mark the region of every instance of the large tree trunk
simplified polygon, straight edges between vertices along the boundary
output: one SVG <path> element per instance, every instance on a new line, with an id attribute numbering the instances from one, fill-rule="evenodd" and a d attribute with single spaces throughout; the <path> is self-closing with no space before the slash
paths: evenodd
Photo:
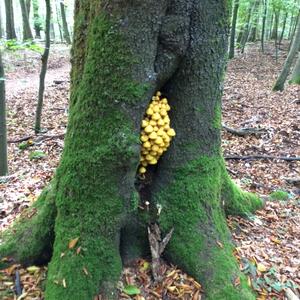
<path id="1" fill-rule="evenodd" d="M 54 236 L 54 248 L 48 271 L 46 290 L 46 299 L 51 300 L 91 299 L 100 292 L 104 299 L 116 299 L 115 287 L 121 271 L 122 263 L 143 253 L 147 244 L 147 226 L 152 222 L 158 223 L 165 234 L 174 228 L 173 236 L 166 250 L 166 258 L 184 269 L 204 285 L 206 299 L 255 299 L 248 287 L 232 254 L 229 231 L 226 224 L 225 213 L 244 214 L 261 206 L 261 201 L 253 195 L 240 191 L 230 180 L 226 171 L 220 148 L 221 112 L 221 97 L 227 45 L 227 8 L 224 1 L 161 0 L 141 1 L 124 1 L 114 0 L 107 3 L 92 0 L 75 2 L 75 31 L 73 48 L 72 83 L 69 121 L 64 150 L 53 184 L 40 198 L 35 205 L 36 213 L 26 221 L 26 215 L 8 236 L 0 251 L 3 255 L 12 254 L 18 260 L 29 263 L 51 248 Z M 141 121 L 151 98 L 159 89 L 169 100 L 172 110 L 170 117 L 177 134 L 169 150 L 156 166 L 147 169 L 146 181 L 136 174 L 140 158 L 139 138 Z M 146 200 L 150 202 L 150 210 L 139 210 Z M 237 286 L 233 285 L 239 278 L 242 283 Z M 161 213 L 156 210 L 158 206 L 162 208 Z"/>
<path id="2" fill-rule="evenodd" d="M 29 13 L 28 13 L 26 4 L 25 0 L 20 0 L 20 3 L 22 15 L 23 33 L 23 39 L 24 41 L 28 40 L 32 40 L 33 38 L 30 26 L 29 19 Z"/>
<path id="3" fill-rule="evenodd" d="M 7 175 L 8 171 L 7 152 L 7 141 L 6 122 L 6 109 L 5 90 L 5 86 L 4 69 L 2 59 L 2 54 L 0 49 L 0 176 L 2 176 Z"/>
<path id="4" fill-rule="evenodd" d="M 296 57 L 300 47 L 300 19 L 298 20 L 297 29 L 292 44 L 285 62 L 281 72 L 273 88 L 274 91 L 281 91 L 284 89 L 284 85 L 286 80 L 288 76 L 295 57 Z"/>
<path id="5" fill-rule="evenodd" d="M 2 23 L 3 23 L 2 16 L 2 10 L 1 12 L 2 9 L 0 5 L 0 40 L 3 36 L 3 32 Z"/>
<path id="6" fill-rule="evenodd" d="M 60 2 L 60 6 L 61 14 L 63 29 L 63 34 L 64 38 L 67 43 L 67 44 L 71 44 L 70 34 L 69 33 L 68 26 L 66 18 L 65 7 L 64 3 L 61 0 Z"/>
<path id="7" fill-rule="evenodd" d="M 14 23 L 14 19 L 13 4 L 13 0 L 5 0 L 6 18 L 6 39 L 16 39 L 16 35 Z"/>

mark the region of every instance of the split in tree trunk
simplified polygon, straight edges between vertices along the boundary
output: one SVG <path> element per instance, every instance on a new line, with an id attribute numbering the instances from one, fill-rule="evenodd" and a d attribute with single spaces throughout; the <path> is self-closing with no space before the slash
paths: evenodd
<path id="1" fill-rule="evenodd" d="M 42 61 L 39 84 L 38 101 L 37 105 L 35 121 L 35 133 L 36 133 L 40 132 L 41 128 L 41 120 L 43 104 L 44 93 L 45 85 L 45 78 L 47 70 L 47 66 L 49 54 L 50 46 L 50 23 L 51 13 L 50 0 L 46 0 L 46 11 L 45 32 L 45 47 L 44 52 L 41 59 Z"/>
<path id="2" fill-rule="evenodd" d="M 39 198 L 35 214 L 20 226 L 16 225 L 0 248 L 0 253 L 10 254 L 25 262 L 38 260 L 46 247 L 50 251 L 54 239 L 52 258 L 49 264 L 45 296 L 47 300 L 92 299 L 100 293 L 104 299 L 117 299 L 116 284 L 119 278 L 123 262 L 147 251 L 147 227 L 154 223 L 158 223 L 164 236 L 174 228 L 172 237 L 165 250 L 165 257 L 204 284 L 206 299 L 239 299 L 250 300 L 255 299 L 232 254 L 233 249 L 224 213 L 245 214 L 261 207 L 262 202 L 252 194 L 243 192 L 233 184 L 227 174 L 221 152 L 220 132 L 221 128 L 221 83 L 224 73 L 227 44 L 227 11 L 226 2 L 181 0 L 167 1 L 156 0 L 136 2 L 128 1 L 112 1 L 104 4 L 96 0 L 75 2 L 75 31 L 73 49 L 72 82 L 69 121 L 61 163 L 56 173 L 53 186 Z M 156 166 L 148 167 L 149 181 L 138 179 L 136 173 L 140 158 L 139 138 L 141 121 L 151 98 L 158 89 L 167 97 L 172 108 L 170 116 L 177 135 L 169 149 Z M 29 253 L 16 249 L 16 241 L 23 241 L 22 245 Z M 148 200 L 150 210 L 138 210 Z M 236 280 L 240 280 L 241 284 L 235 287 Z M 40 226 L 25 225 L 34 222 Z"/>

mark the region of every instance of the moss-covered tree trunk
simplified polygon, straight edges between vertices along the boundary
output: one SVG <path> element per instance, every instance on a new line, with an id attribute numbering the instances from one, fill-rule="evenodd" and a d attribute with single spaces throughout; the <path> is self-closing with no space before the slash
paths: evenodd
<path id="1" fill-rule="evenodd" d="M 142 1 L 109 1 L 87 0 L 75 2 L 75 32 L 73 45 L 72 84 L 69 123 L 61 162 L 52 184 L 29 211 L 23 215 L 17 226 L 4 237 L 5 242 L 0 249 L 1 255 L 11 255 L 17 260 L 27 263 L 46 260 L 53 247 L 46 288 L 46 299 L 51 300 L 91 299 L 100 292 L 104 299 L 116 299 L 116 283 L 120 275 L 123 262 L 147 252 L 147 227 L 150 222 L 157 222 L 165 234 L 174 228 L 173 236 L 166 250 L 166 259 L 180 266 L 204 285 L 206 299 L 256 299 L 249 290 L 233 256 L 229 231 L 226 224 L 225 213 L 244 214 L 261 206 L 260 200 L 254 196 L 241 191 L 229 180 L 220 149 L 221 109 L 221 97 L 227 45 L 227 9 L 225 1 L 160 0 Z M 169 100 L 172 110 L 170 117 L 177 134 L 169 150 L 154 167 L 148 169 L 145 180 L 136 175 L 140 157 L 140 146 L 139 141 L 141 121 L 151 98 L 159 89 Z M 139 210 L 145 201 L 150 201 L 150 210 Z M 236 278 L 240 278 L 241 284 L 235 287 Z"/>

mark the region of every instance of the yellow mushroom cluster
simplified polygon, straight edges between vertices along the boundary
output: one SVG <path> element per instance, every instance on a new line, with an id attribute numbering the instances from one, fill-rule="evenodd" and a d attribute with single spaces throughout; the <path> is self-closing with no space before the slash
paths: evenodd
<path id="1" fill-rule="evenodd" d="M 144 174 L 148 165 L 153 165 L 157 164 L 158 160 L 163 153 L 167 150 L 173 137 L 176 135 L 175 130 L 170 127 L 170 119 L 168 113 L 171 109 L 166 98 L 163 98 L 160 92 L 157 92 L 153 98 L 147 110 L 144 118 L 141 125 L 142 129 L 140 139 L 142 143 L 139 173 Z"/>

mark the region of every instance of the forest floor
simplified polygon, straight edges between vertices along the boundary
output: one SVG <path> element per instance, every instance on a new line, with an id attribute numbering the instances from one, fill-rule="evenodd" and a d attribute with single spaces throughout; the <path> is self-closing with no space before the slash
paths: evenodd
<path id="1" fill-rule="evenodd" d="M 4 59 L 6 70 L 7 119 L 8 133 L 9 176 L 0 177 L 0 230 L 6 229 L 22 211 L 35 201 L 43 188 L 50 180 L 58 164 L 63 147 L 63 137 L 67 122 L 69 90 L 69 76 L 70 68 L 68 47 L 55 45 L 51 53 L 47 75 L 42 124 L 43 133 L 35 136 L 33 130 L 39 75 L 40 55 L 31 51 L 6 52 Z M 275 159 L 256 159 L 243 160 L 237 159 L 226 159 L 228 171 L 234 180 L 246 190 L 260 194 L 267 199 L 265 208 L 247 218 L 229 217 L 228 224 L 232 232 L 235 245 L 235 254 L 252 288 L 258 292 L 258 299 L 290 299 L 290 293 L 300 295 L 300 185 L 292 181 L 300 178 L 300 162 Z M 265 54 L 261 54 L 255 44 L 249 47 L 243 55 L 239 54 L 229 64 L 224 88 L 223 107 L 223 122 L 226 127 L 248 133 L 244 136 L 239 136 L 224 129 L 222 134 L 223 140 L 222 144 L 225 157 L 234 156 L 268 155 L 278 157 L 300 157 L 300 87 L 287 85 L 284 92 L 272 92 L 272 86 L 286 56 L 286 46 L 279 53 L 278 62 L 273 55 L 273 49 L 270 44 Z M 136 264 L 124 269 L 120 286 L 120 299 L 189 299 L 196 300 L 201 299 L 201 285 L 173 266 L 164 265 L 165 277 L 161 284 L 156 285 L 152 283 L 149 262 L 140 259 Z M 24 268 L 14 264 L 12 267 L 0 272 L 0 299 L 17 299 L 14 294 L 16 271 L 20 275 L 23 294 L 18 299 L 43 299 L 42 289 L 47 267 L 36 267 Z M 135 296 L 129 295 L 136 292 Z"/>

